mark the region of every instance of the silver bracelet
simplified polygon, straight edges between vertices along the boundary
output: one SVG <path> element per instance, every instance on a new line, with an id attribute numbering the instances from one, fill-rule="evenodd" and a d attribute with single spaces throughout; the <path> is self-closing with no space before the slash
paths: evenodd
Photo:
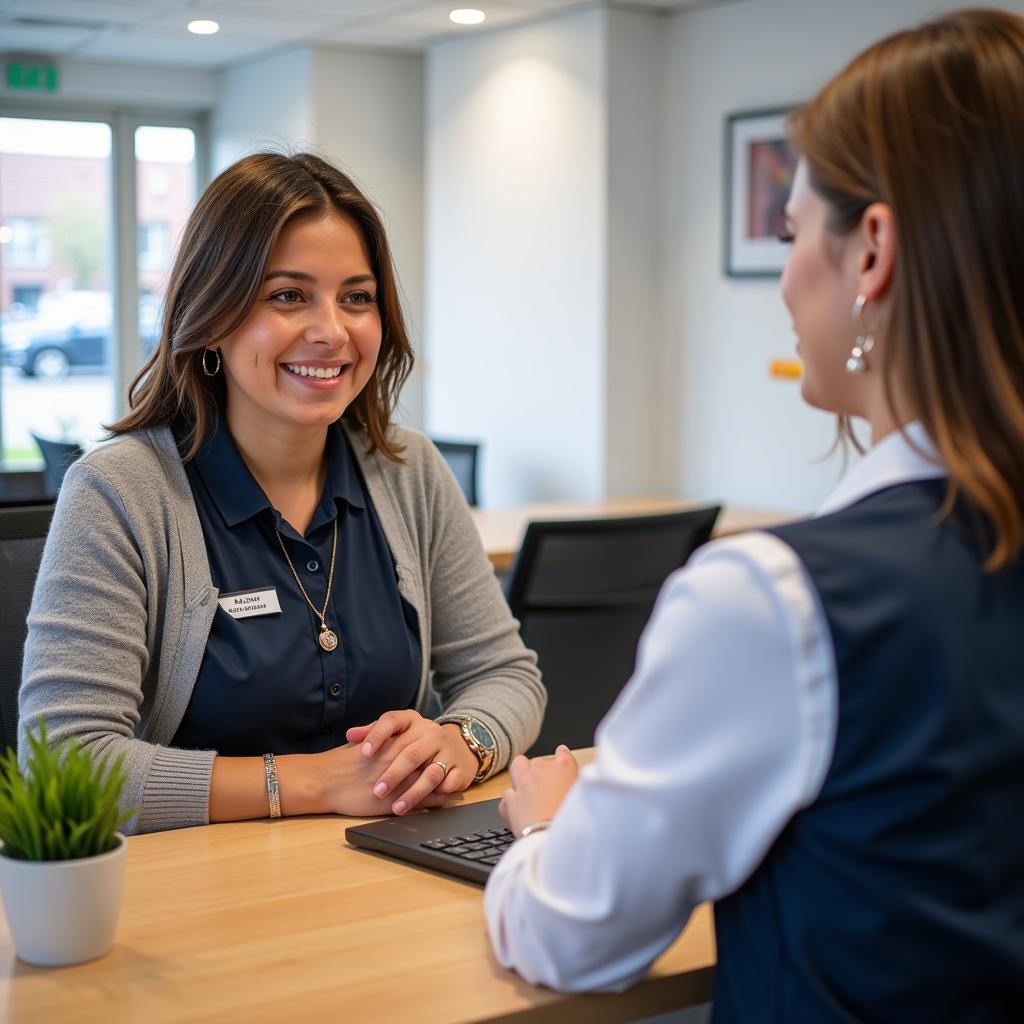
<path id="1" fill-rule="evenodd" d="M 552 823 L 552 819 L 540 819 L 526 825 L 521 832 L 521 837 L 525 837 L 531 834 L 543 831 L 549 828 Z"/>
<path id="2" fill-rule="evenodd" d="M 275 755 L 271 753 L 265 753 L 263 757 L 270 814 L 270 818 L 275 819 L 281 817 L 281 809 L 278 776 Z"/>

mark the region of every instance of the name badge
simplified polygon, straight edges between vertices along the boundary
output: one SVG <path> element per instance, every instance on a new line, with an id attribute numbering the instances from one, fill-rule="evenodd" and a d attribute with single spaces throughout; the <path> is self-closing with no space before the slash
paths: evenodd
<path id="1" fill-rule="evenodd" d="M 281 609 L 275 587 L 267 589 L 255 589 L 223 595 L 218 598 L 218 602 L 221 608 L 234 619 L 241 619 L 272 614 L 281 613 Z"/>

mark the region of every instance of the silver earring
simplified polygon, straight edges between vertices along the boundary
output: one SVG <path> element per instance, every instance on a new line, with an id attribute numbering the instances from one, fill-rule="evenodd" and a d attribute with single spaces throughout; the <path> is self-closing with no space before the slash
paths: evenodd
<path id="1" fill-rule="evenodd" d="M 855 343 L 846 362 L 846 369 L 848 373 L 855 375 L 863 374 L 868 370 L 867 354 L 871 352 L 875 343 L 875 339 L 863 321 L 863 312 L 868 298 L 863 294 L 859 294 L 853 304 L 852 315 L 861 332 L 857 338 Z"/>
<path id="2" fill-rule="evenodd" d="M 204 348 L 201 359 L 204 375 L 211 377 L 216 376 L 221 367 L 221 357 L 219 349 L 214 349 Z M 215 356 L 215 364 L 212 370 L 208 367 L 207 356 L 212 350 Z"/>

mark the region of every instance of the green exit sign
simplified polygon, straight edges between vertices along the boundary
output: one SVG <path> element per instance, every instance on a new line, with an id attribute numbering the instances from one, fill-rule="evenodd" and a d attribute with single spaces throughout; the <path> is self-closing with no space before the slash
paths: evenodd
<path id="1" fill-rule="evenodd" d="M 8 87 L 12 90 L 54 93 L 58 88 L 58 73 L 56 65 L 49 63 L 32 62 L 21 60 L 9 60 L 6 65 L 7 69 L 6 80 Z"/>

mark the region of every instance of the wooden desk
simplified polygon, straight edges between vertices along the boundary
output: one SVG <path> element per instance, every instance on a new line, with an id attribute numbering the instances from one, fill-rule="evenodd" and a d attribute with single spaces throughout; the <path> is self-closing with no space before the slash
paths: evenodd
<path id="1" fill-rule="evenodd" d="M 14 1024 L 213 1021 L 239 1022 L 373 1021 L 377 1024 L 450 1024 L 483 1021 L 547 1024 L 622 1022 L 711 999 L 715 952 L 710 907 L 700 906 L 683 934 L 639 985 L 624 994 L 567 996 L 531 986 L 498 966 L 490 951 L 483 920 L 482 888 L 348 847 L 343 832 L 353 819 L 319 817 L 225 824 L 133 837 L 128 842 L 125 899 L 114 950 L 93 963 L 58 969 L 33 968 L 16 960 L 5 922 L 0 919 L 0 1019 Z M 467 800 L 498 796 L 508 783 L 502 775 L 466 794 Z"/>
<path id="2" fill-rule="evenodd" d="M 589 502 L 556 502 L 502 509 L 471 509 L 474 520 L 489 558 L 497 571 L 504 572 L 510 568 L 519 549 L 528 523 L 533 520 L 598 518 L 665 513 L 706 506 L 713 502 L 667 497 L 608 499 Z M 719 517 L 713 535 L 718 537 L 779 524 L 798 517 L 798 513 L 730 506 L 726 505 Z"/>

